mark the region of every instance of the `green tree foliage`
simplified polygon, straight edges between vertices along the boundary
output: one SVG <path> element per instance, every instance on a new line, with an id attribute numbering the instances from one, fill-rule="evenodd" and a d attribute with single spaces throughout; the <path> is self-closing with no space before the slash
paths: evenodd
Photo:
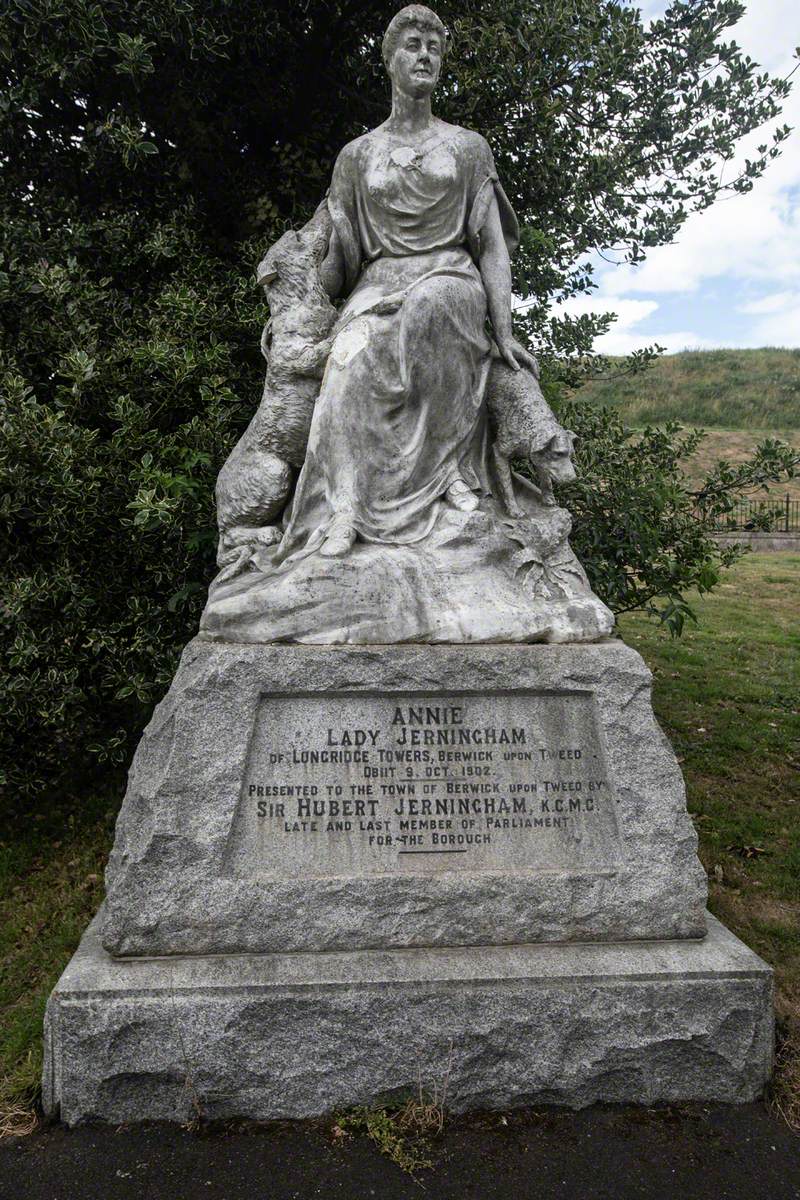
<path id="1" fill-rule="evenodd" d="M 5 650 L 0 741 L 7 789 L 25 795 L 69 779 L 93 762 L 122 763 L 196 625 L 213 562 L 212 480 L 258 398 L 261 369 L 257 337 L 266 313 L 251 274 L 264 249 L 287 225 L 305 220 L 319 199 L 340 145 L 385 117 L 388 93 L 378 42 L 396 3 L 336 0 L 277 3 L 225 0 L 8 0 L 0 10 L 0 368 L 3 432 L 0 455 L 3 570 L 1 618 Z M 674 235 L 689 212 L 709 205 L 720 192 L 719 169 L 740 136 L 776 115 L 787 86 L 764 75 L 724 34 L 743 12 L 737 0 L 674 0 L 664 18 L 645 29 L 635 8 L 616 0 L 449 0 L 438 7 L 453 32 L 453 49 L 437 105 L 441 116 L 484 131 L 494 148 L 500 173 L 525 227 L 514 286 L 531 300 L 521 324 L 546 358 L 585 354 L 605 319 L 550 321 L 549 303 L 588 287 L 587 250 L 612 247 L 633 262 Z M 650 580 L 651 601 L 664 592 L 662 569 L 649 575 L 645 521 L 613 546 L 581 542 L 597 586 L 616 603 L 607 562 Z M 586 514 L 626 468 L 609 425 L 602 434 L 581 494 Z M 674 552 L 693 564 L 674 580 L 678 590 L 698 580 L 709 548 L 688 537 L 684 511 Z M 747 191 L 787 135 L 780 129 L 727 188 Z M 599 434 L 592 419 L 581 427 L 586 447 Z M 638 496 L 657 509 L 643 477 Z"/>

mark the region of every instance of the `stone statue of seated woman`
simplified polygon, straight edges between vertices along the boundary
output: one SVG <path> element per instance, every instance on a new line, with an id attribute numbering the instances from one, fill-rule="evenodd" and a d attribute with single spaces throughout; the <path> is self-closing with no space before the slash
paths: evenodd
<path id="1" fill-rule="evenodd" d="M 225 640 L 351 642 L 593 640 L 609 632 L 614 619 L 592 593 L 568 543 L 570 515 L 517 476 L 512 487 L 505 458 L 491 455 L 487 397 L 493 361 L 536 380 L 537 360 L 512 336 L 510 256 L 518 245 L 518 222 L 499 181 L 491 150 L 482 135 L 435 118 L 430 105 L 447 46 L 444 25 L 430 9 L 412 4 L 392 18 L 383 40 L 383 57 L 392 85 L 392 112 L 384 123 L 345 146 L 337 158 L 324 212 L 329 224 L 327 247 L 309 286 L 341 304 L 325 347 L 327 359 L 293 496 L 281 517 L 272 547 L 272 533 L 227 554 L 228 566 L 213 585 L 201 628 L 204 636 Z M 561 432 L 536 386 L 540 411 L 533 423 L 555 439 Z"/>

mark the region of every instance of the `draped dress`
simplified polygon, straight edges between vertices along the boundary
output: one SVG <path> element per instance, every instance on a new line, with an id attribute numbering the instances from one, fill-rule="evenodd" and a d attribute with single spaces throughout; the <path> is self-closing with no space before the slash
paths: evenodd
<path id="1" fill-rule="evenodd" d="M 285 566 L 319 547 L 336 519 L 353 527 L 362 541 L 400 545 L 419 542 L 431 533 L 444 492 L 459 478 L 476 490 L 486 486 L 485 389 L 492 346 L 486 329 L 487 299 L 478 267 L 481 231 L 495 204 L 510 253 L 518 242 L 518 222 L 498 180 L 490 147 L 479 134 L 437 120 L 427 139 L 415 145 L 378 127 L 347 145 L 337 158 L 327 202 L 344 257 L 346 302 L 340 312 L 311 427 L 308 448 L 274 563 Z"/>

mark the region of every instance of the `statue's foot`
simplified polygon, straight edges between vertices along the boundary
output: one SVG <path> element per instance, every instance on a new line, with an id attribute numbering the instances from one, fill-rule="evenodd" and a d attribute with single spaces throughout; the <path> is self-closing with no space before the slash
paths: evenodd
<path id="1" fill-rule="evenodd" d="M 215 585 L 222 584 L 244 571 L 249 564 L 252 554 L 252 547 L 247 545 L 239 545 L 231 550 L 225 557 L 218 560 L 218 564 L 222 569 L 214 581 Z"/>
<path id="2" fill-rule="evenodd" d="M 283 533 L 277 526 L 233 526 L 226 531 L 222 537 L 220 544 L 220 551 L 226 553 L 244 546 L 250 546 L 254 548 L 258 546 L 269 546 L 280 542 Z M 220 561 L 218 565 L 225 565 Z"/>
<path id="3" fill-rule="evenodd" d="M 319 552 L 323 557 L 343 557 L 349 552 L 356 540 L 356 533 L 353 527 L 344 521 L 335 519 L 325 540 Z"/>
<path id="4" fill-rule="evenodd" d="M 463 480 L 457 479 L 450 485 L 445 494 L 447 500 L 454 505 L 454 507 L 463 512 L 471 512 L 476 510 L 479 506 L 479 499 L 471 490 Z"/>

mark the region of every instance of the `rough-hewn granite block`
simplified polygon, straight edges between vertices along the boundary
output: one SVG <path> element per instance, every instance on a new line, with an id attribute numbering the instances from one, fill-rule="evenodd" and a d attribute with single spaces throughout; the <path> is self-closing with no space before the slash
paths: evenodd
<path id="1" fill-rule="evenodd" d="M 707 888 L 676 757 L 652 715 L 649 671 L 637 652 L 616 640 L 593 645 L 520 645 L 347 647 L 213 644 L 196 638 L 187 648 L 169 693 L 157 709 L 137 751 L 107 873 L 108 896 L 103 943 L 116 956 L 293 951 L 701 937 Z"/>
<path id="2" fill-rule="evenodd" d="M 96 920 L 51 996 L 46 1021 L 45 1108 L 71 1125 L 82 1121 L 185 1120 L 200 1111 L 209 1118 L 240 1116 L 259 1119 L 313 1116 L 417 1086 L 418 1070 L 429 1089 L 449 1072 L 447 1103 L 451 1110 L 549 1103 L 578 1107 L 597 1101 L 646 1103 L 712 1100 L 744 1103 L 759 1096 L 769 1076 L 772 1058 L 772 973 L 768 967 L 712 917 L 708 937 L 700 942 L 454 948 L 117 961 L 102 951 Z"/>

